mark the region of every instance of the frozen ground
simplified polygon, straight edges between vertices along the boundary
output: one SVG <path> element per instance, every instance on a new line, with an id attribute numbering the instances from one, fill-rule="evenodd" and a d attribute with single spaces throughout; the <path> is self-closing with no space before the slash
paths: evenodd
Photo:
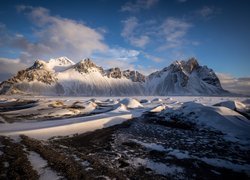
<path id="1" fill-rule="evenodd" d="M 102 179 L 113 178 L 124 179 L 129 178 L 148 179 L 183 179 L 187 178 L 194 179 L 234 178 L 248 179 L 250 175 L 250 99 L 242 97 L 190 97 L 185 96 L 159 97 L 96 97 L 91 99 L 84 97 L 46 97 L 42 96 L 32 97 L 16 97 L 0 96 L 0 133 L 1 137 L 0 148 L 1 176 L 7 176 L 11 172 L 8 167 L 12 164 L 11 155 L 7 153 L 6 144 L 12 143 L 20 145 L 20 152 L 27 156 L 26 160 L 41 179 L 49 177 L 71 179 L 72 173 L 78 178 L 97 178 Z M 74 169 L 68 170 L 69 165 Z M 65 158 L 69 160 L 61 162 Z M 208 174 L 205 178 L 203 173 Z M 27 136 L 18 137 L 23 134 Z"/>

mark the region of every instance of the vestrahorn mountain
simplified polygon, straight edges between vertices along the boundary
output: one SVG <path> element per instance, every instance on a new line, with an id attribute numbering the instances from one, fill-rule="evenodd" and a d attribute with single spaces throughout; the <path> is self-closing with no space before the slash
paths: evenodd
<path id="1" fill-rule="evenodd" d="M 195 58 L 192 58 L 187 61 L 174 61 L 171 65 L 151 74 L 146 76 L 137 71 L 131 70 L 127 70 L 123 71 L 117 67 L 111 68 L 106 70 L 93 63 L 89 58 L 76 63 L 65 57 L 61 57 L 56 59 L 51 59 L 47 62 L 42 60 L 36 60 L 32 66 L 24 70 L 19 71 L 16 75 L 0 84 L 0 94 L 14 94 L 19 93 L 24 94 L 47 95 L 84 96 L 123 96 L 146 95 L 219 95 L 230 94 L 222 88 L 219 80 L 214 71 L 206 66 L 200 66 L 198 62 Z"/>

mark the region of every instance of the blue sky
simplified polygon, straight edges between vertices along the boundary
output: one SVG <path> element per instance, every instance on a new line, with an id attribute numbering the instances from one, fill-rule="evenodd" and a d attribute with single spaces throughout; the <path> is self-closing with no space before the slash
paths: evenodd
<path id="1" fill-rule="evenodd" d="M 0 12 L 0 52 L 1 76 L 7 77 L 8 69 L 10 74 L 22 67 L 29 65 L 36 59 L 47 59 L 62 56 L 67 56 L 76 62 L 87 57 L 93 58 L 96 63 L 105 67 L 116 66 L 123 68 L 134 68 L 146 73 L 168 66 L 172 61 L 196 57 L 202 65 L 206 65 L 218 73 L 231 78 L 250 77 L 250 13 L 249 8 L 250 4 L 248 0 L 235 1 L 217 0 L 138 0 L 125 1 L 109 0 L 73 1 L 54 0 L 50 1 L 16 1 L 11 1 L 1 1 Z M 19 67 L 13 68 L 12 64 Z"/>

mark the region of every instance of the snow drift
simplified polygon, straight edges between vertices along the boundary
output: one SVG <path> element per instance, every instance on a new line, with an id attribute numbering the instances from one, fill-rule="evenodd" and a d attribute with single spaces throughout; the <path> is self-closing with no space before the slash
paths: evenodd
<path id="1" fill-rule="evenodd" d="M 205 105 L 193 102 L 186 102 L 180 107 L 176 109 L 167 109 L 161 113 L 167 117 L 171 114 L 171 118 L 172 117 L 178 118 L 181 121 L 191 122 L 192 123 L 214 129 L 223 133 L 224 134 L 228 135 L 229 137 L 242 139 L 246 140 L 250 140 L 250 122 L 248 119 L 237 112 L 225 107 L 205 106 Z"/>

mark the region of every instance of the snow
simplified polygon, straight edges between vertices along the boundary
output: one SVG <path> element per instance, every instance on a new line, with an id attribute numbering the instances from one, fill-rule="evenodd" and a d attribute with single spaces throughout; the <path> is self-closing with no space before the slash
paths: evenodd
<path id="1" fill-rule="evenodd" d="M 134 95 L 138 94 L 142 95 L 143 91 L 141 83 L 137 82 L 133 82 L 130 80 L 124 77 L 120 79 L 114 78 L 110 78 L 101 74 L 98 70 L 89 72 L 90 73 L 81 73 L 72 68 L 68 69 L 68 70 L 58 73 L 57 77 L 59 82 L 62 86 L 64 93 L 64 95 L 75 94 L 73 95 L 92 96 L 96 96 L 100 95 L 104 96 L 125 95 L 129 95 L 127 94 Z"/>
<path id="2" fill-rule="evenodd" d="M 236 101 L 224 101 L 214 105 L 217 106 L 221 106 L 226 107 L 232 110 L 236 110 L 241 112 L 245 111 L 247 107 L 246 106 L 246 105 L 239 101 L 235 100 Z"/>
<path id="3" fill-rule="evenodd" d="M 151 112 L 155 112 L 153 113 L 158 112 L 164 111 L 163 110 L 167 107 L 164 105 L 159 105 L 155 107 L 154 107 L 149 111 Z"/>
<path id="4" fill-rule="evenodd" d="M 173 149 L 169 148 L 170 149 L 166 149 L 166 151 L 169 151 L 168 154 L 169 155 L 173 156 L 179 159 L 195 159 L 200 160 L 208 164 L 216 167 L 220 167 L 229 169 L 233 170 L 237 172 L 241 172 L 243 171 L 249 175 L 250 175 L 250 165 L 248 164 L 237 164 L 232 162 L 228 160 L 215 158 L 199 157 L 192 155 L 191 155 L 186 151 L 182 151 L 177 149 Z"/>
<path id="5" fill-rule="evenodd" d="M 166 149 L 171 151 L 167 154 L 174 156 L 179 159 L 183 159 L 190 158 L 190 156 L 188 152 L 186 151 L 181 151 L 177 149 L 171 150 L 173 149 Z"/>
<path id="6" fill-rule="evenodd" d="M 138 97 L 112 97 L 112 99 L 107 97 L 77 97 L 35 96 L 37 97 L 30 96 L 25 99 L 39 99 L 37 105 L 26 109 L 3 112 L 4 116 L 16 114 L 21 115 L 37 112 L 41 113 L 41 117 L 48 115 L 50 112 L 54 116 L 61 117 L 70 110 L 65 107 L 70 107 L 74 105 L 79 106 L 80 113 L 86 114 L 87 112 L 88 116 L 78 117 L 63 119 L 40 121 L 33 120 L 10 123 L 3 122 L 0 126 L 0 135 L 8 135 L 17 138 L 21 134 L 25 134 L 31 137 L 45 140 L 55 136 L 72 135 L 78 133 L 82 133 L 111 126 L 142 115 L 145 112 L 153 111 L 155 115 L 162 116 L 163 119 L 168 120 L 169 114 L 179 120 L 194 123 L 197 128 L 201 130 L 205 128 L 212 131 L 219 131 L 223 133 L 220 137 L 225 137 L 227 140 L 239 142 L 240 149 L 246 148 L 248 150 L 250 146 L 245 146 L 245 143 L 250 145 L 250 122 L 247 118 L 235 111 L 225 106 L 232 102 L 238 106 L 240 101 L 246 104 L 248 99 L 244 97 L 212 97 L 190 96 L 180 96 Z M 162 142 L 152 137 L 152 139 L 143 139 L 136 140 L 133 138 L 129 139 L 139 144 L 149 151 L 154 150 L 164 152 L 165 156 L 164 163 L 156 162 L 157 159 L 153 160 L 145 157 L 138 157 L 127 160 L 132 166 L 138 167 L 142 166 L 149 168 L 157 174 L 166 175 L 172 175 L 181 179 L 184 169 L 178 166 L 174 166 L 165 162 L 165 160 L 175 160 L 175 158 L 188 161 L 193 159 L 202 161 L 207 164 L 217 167 L 222 167 L 239 172 L 243 171 L 249 174 L 250 170 L 250 166 L 248 162 L 222 156 L 217 156 L 212 153 L 201 153 L 205 150 L 194 152 L 182 147 L 175 144 L 171 148 Z M 36 170 L 42 175 L 41 178 L 48 179 L 58 179 L 58 174 L 47 167 L 47 162 L 34 152 L 30 152 L 29 159 Z M 63 106 L 53 107 L 49 107 L 49 110 L 41 110 L 60 100 Z M 15 99 L 7 96 L 0 104 L 11 102 L 14 103 L 19 97 Z M 88 161 L 81 161 L 82 165 L 86 167 L 86 170 L 91 169 Z M 156 133 L 160 133 L 164 135 L 164 131 L 169 131 L 168 127 L 163 131 L 157 129 Z M 143 99 L 145 103 L 141 104 L 137 99 Z M 223 106 L 213 106 L 220 103 L 227 104 Z M 94 114 L 98 110 L 100 114 Z M 151 100 L 157 99 L 157 102 Z M 205 139 L 204 142 L 210 142 Z M 187 138 L 193 138 L 188 136 Z M 105 110 L 110 109 L 110 111 Z"/>
<path id="7" fill-rule="evenodd" d="M 174 63 L 169 66 L 146 77 L 138 72 L 128 70 L 126 73 L 129 77 L 123 76 L 116 78 L 108 77 L 106 71 L 92 63 L 89 59 L 87 60 L 81 61 L 76 64 L 66 57 L 59 57 L 61 58 L 51 59 L 47 62 L 38 59 L 32 68 L 32 75 L 37 74 L 33 80 L 21 80 L 14 84 L 14 86 L 10 86 L 7 82 L 0 88 L 0 92 L 3 88 L 5 92 L 11 92 L 11 90 L 19 90 L 28 93 L 46 95 L 65 95 L 88 96 L 117 96 L 150 95 L 211 95 L 230 94 L 224 90 L 223 90 L 217 77 L 213 71 L 204 66 L 199 66 L 198 62 L 192 64 L 184 61 L 178 63 Z M 45 83 L 41 81 L 37 81 L 38 77 L 48 76 L 50 73 L 53 83 L 49 82 L 48 77 Z"/>
<path id="8" fill-rule="evenodd" d="M 118 104 L 115 106 L 115 110 L 112 111 L 114 112 L 129 112 L 127 108 L 124 104 Z"/>
<path id="9" fill-rule="evenodd" d="M 141 145 L 148 149 L 160 151 L 166 151 L 166 149 L 161 145 L 153 143 L 147 143 L 133 139 L 132 141 Z"/>
<path id="10" fill-rule="evenodd" d="M 55 71 L 56 72 L 60 72 L 65 70 L 75 64 L 75 63 L 66 57 L 61 57 L 54 59 L 50 59 L 48 63 L 47 64 L 47 65 L 50 69 Z"/>
<path id="11" fill-rule="evenodd" d="M 123 104 L 127 107 L 133 109 L 131 108 L 136 108 L 143 107 L 142 103 L 141 105 L 140 102 L 138 100 L 131 98 L 125 98 L 119 102 L 122 104 Z"/>
<path id="12" fill-rule="evenodd" d="M 165 175 L 176 175 L 183 172 L 183 169 L 180 167 L 178 167 L 173 165 L 169 165 L 161 163 L 158 163 L 146 158 L 145 159 L 139 158 L 134 158 L 131 163 L 132 165 L 137 167 L 138 166 L 144 166 L 151 169 L 152 170 L 156 173 L 158 174 Z"/>
<path id="13" fill-rule="evenodd" d="M 214 72 L 210 69 L 205 66 L 200 66 L 196 60 L 192 61 L 188 60 L 187 62 L 183 61 L 179 62 L 174 62 L 169 66 L 161 70 L 151 74 L 147 77 L 147 81 L 145 85 L 147 94 L 154 95 L 209 95 L 230 94 L 222 89 L 218 78 Z"/>
<path id="14" fill-rule="evenodd" d="M 167 113 L 172 113 L 180 117 L 182 120 L 187 121 L 193 122 L 197 124 L 206 126 L 218 130 L 232 138 L 231 141 L 235 138 L 246 139 L 244 140 L 250 139 L 250 121 L 246 118 L 240 114 L 232 110 L 225 107 L 206 106 L 199 103 L 191 102 L 185 102 L 181 107 L 176 109 L 177 110 L 170 109 L 164 110 L 166 111 L 162 114 Z"/>
<path id="15" fill-rule="evenodd" d="M 35 113 L 39 113 L 40 114 L 31 116 L 43 118 L 49 115 L 60 118 L 67 114 L 89 114 L 89 116 L 55 120 L 37 121 L 31 119 L 26 121 L 7 124 L 9 123 L 2 123 L 0 127 L 0 135 L 16 135 L 24 133 L 25 134 L 42 139 L 46 139 L 53 136 L 68 135 L 90 131 L 113 125 L 135 117 L 140 117 L 144 112 L 167 113 L 183 117 L 183 120 L 193 122 L 199 125 L 204 126 L 218 130 L 227 135 L 230 140 L 239 141 L 242 139 L 249 139 L 250 129 L 249 120 L 240 114 L 232 110 L 225 107 L 216 107 L 212 105 L 228 100 L 233 101 L 239 101 L 243 102 L 246 98 L 220 97 L 192 97 L 184 96 L 162 97 L 112 97 L 112 99 L 105 97 L 93 97 L 95 100 L 90 101 L 87 97 L 34 97 L 30 96 L 25 99 L 40 99 L 36 106 L 25 109 L 6 112 L 2 113 L 10 118 L 15 118 L 15 115 L 27 115 Z M 63 106 L 55 108 L 48 108 L 49 105 L 59 100 L 63 102 Z M 141 104 L 137 99 L 145 99 L 149 101 L 153 99 L 160 99 L 163 101 Z M 86 108 L 81 108 L 77 109 L 77 112 L 64 107 L 67 106 L 71 106 L 74 104 Z M 4 102 L 15 102 L 16 99 L 9 97 Z M 107 106 L 103 109 L 98 107 L 97 102 Z M 91 114 L 96 112 L 101 113 L 95 115 Z M 107 112 L 107 109 L 112 110 Z"/>
<path id="16" fill-rule="evenodd" d="M 82 133 L 99 129 L 121 123 L 132 118 L 132 113 L 128 112 L 118 109 L 119 110 L 112 111 L 105 113 L 91 116 L 72 118 L 57 121 L 53 120 L 48 121 L 30 122 L 16 123 L 8 124 L 4 124 L 0 126 L 0 135 L 12 135 L 10 136 L 21 134 L 25 134 L 32 137 L 39 139 L 47 139 L 54 136 L 61 136 L 70 135 L 78 133 Z"/>
<path id="17" fill-rule="evenodd" d="M 158 98 L 154 98 L 151 102 L 162 102 L 162 99 Z"/>
<path id="18" fill-rule="evenodd" d="M 48 165 L 47 161 L 43 159 L 40 155 L 35 152 L 32 151 L 28 153 L 28 158 L 31 163 L 31 164 L 33 167 L 38 173 L 40 177 L 39 176 L 39 180 L 46 180 L 51 179 L 55 180 L 63 178 L 62 177 L 57 175 L 57 173 L 52 170 Z"/>
<path id="19" fill-rule="evenodd" d="M 203 157 L 205 158 L 200 158 L 200 160 L 204 161 L 204 162 L 213 166 L 225 168 L 233 170 L 237 172 L 242 172 L 242 171 L 246 173 L 250 176 L 250 165 L 248 164 L 236 164 L 226 160 L 214 158 L 209 158 Z"/>

